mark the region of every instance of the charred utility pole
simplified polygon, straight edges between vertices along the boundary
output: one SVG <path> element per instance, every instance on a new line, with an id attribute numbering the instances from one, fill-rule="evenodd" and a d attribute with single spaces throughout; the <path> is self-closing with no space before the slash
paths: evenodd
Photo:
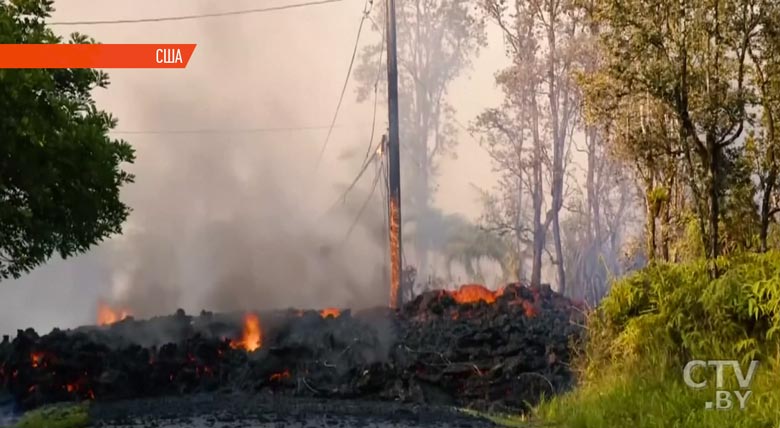
<path id="1" fill-rule="evenodd" d="M 398 81 L 396 35 L 396 19 L 395 0 L 386 0 L 387 15 L 387 64 L 388 86 L 389 133 L 388 146 L 388 179 L 389 183 L 388 202 L 388 214 L 390 254 L 390 286 L 390 308 L 398 308 L 401 304 L 402 265 L 401 214 L 400 165 L 399 108 L 398 103 Z"/>

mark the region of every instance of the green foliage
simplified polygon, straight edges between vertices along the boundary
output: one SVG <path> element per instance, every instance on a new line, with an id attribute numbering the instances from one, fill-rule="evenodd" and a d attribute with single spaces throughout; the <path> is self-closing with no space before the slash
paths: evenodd
<path id="1" fill-rule="evenodd" d="M 672 241 L 672 251 L 675 255 L 672 260 L 683 261 L 689 261 L 696 260 L 705 256 L 705 250 L 703 242 L 703 238 L 700 227 L 700 221 L 693 212 L 688 211 L 684 213 L 681 213 L 679 221 L 682 229 L 681 236 L 677 239 Z"/>
<path id="2" fill-rule="evenodd" d="M 766 348 L 780 328 L 780 252 L 770 252 L 765 254 L 749 254 L 729 259 L 722 258 L 717 261 L 723 274 L 717 280 L 710 280 L 707 274 L 707 263 L 699 261 L 688 264 L 657 264 L 616 283 L 594 316 L 602 323 L 604 331 L 611 339 L 613 346 L 610 350 L 615 359 L 630 363 L 638 363 L 641 357 L 662 350 L 675 349 L 668 361 L 675 364 L 693 357 L 700 359 L 763 358 L 776 351 L 773 347 Z"/>
<path id="3" fill-rule="evenodd" d="M 119 188 L 132 180 L 132 176 L 121 169 L 122 163 L 134 161 L 134 151 L 128 143 L 110 138 L 107 133 L 116 125 L 116 120 L 108 113 L 98 109 L 90 93 L 95 88 L 106 88 L 109 78 L 101 71 L 89 69 L 40 69 L 18 70 L 0 70 L 0 140 L 3 148 L 0 154 L 0 278 L 17 277 L 44 262 L 55 252 L 65 257 L 80 253 L 112 234 L 119 233 L 130 209 L 119 200 Z M 0 43 L 62 43 L 61 39 L 45 26 L 45 19 L 53 10 L 51 0 L 13 0 L 0 3 Z M 94 43 L 84 35 L 73 34 L 70 43 Z"/>
<path id="4" fill-rule="evenodd" d="M 752 247 L 754 242 L 751 218 L 743 215 L 754 207 L 749 175 L 742 165 L 741 149 L 738 142 L 744 139 L 743 131 L 751 126 L 748 108 L 754 99 L 755 87 L 749 83 L 745 69 L 752 67 L 746 59 L 753 39 L 762 29 L 760 22 L 772 2 L 749 2 L 738 0 L 716 0 L 704 2 L 665 2 L 642 0 L 600 0 L 591 3 L 592 24 L 599 28 L 600 67 L 590 82 L 583 78 L 589 114 L 603 126 L 608 126 L 617 146 L 612 150 L 634 163 L 647 189 L 651 188 L 662 175 L 664 184 L 682 180 L 688 189 L 685 195 L 707 231 L 706 255 L 711 258 Z M 732 213 L 732 217 L 723 219 L 724 212 Z M 726 222 L 726 236 L 720 222 Z"/>
<path id="5" fill-rule="evenodd" d="M 751 177 L 754 173 L 749 155 L 740 153 L 737 149 L 729 156 L 732 161 L 728 166 L 727 182 L 725 183 L 726 193 L 722 210 L 723 233 L 721 237 L 723 252 L 724 256 L 759 248 L 758 240 L 760 223 L 757 205 L 754 200 L 758 190 Z"/>
<path id="6" fill-rule="evenodd" d="M 89 424 L 88 405 L 69 405 L 56 405 L 48 406 L 26 413 L 14 428 L 86 428 Z"/>
<path id="7" fill-rule="evenodd" d="M 764 254 L 751 254 L 717 259 L 722 275 L 714 281 L 709 278 L 706 261 L 700 260 L 687 264 L 654 264 L 616 283 L 601 305 L 590 317 L 588 342 L 581 362 L 581 385 L 577 390 L 544 403 L 535 410 L 534 418 L 561 427 L 596 427 L 607 426 L 712 428 L 725 426 L 750 428 L 773 427 L 780 423 L 780 392 L 776 388 L 780 380 L 780 252 L 771 252 Z M 744 411 L 716 412 L 705 410 L 704 403 L 713 399 L 715 393 L 713 381 L 703 390 L 691 389 L 682 382 L 682 367 L 692 359 L 739 359 L 745 366 L 752 358 L 761 361 L 751 386 L 752 394 Z"/>
<path id="8" fill-rule="evenodd" d="M 780 382 L 780 376 L 775 365 L 774 370 L 760 367 L 756 372 L 751 388 L 752 392 L 745 410 L 717 411 L 705 410 L 705 402 L 713 400 L 715 393 L 710 381 L 704 390 L 694 390 L 684 384 L 679 371 L 662 377 L 656 371 L 635 372 L 620 375 L 611 373 L 593 383 L 566 395 L 544 403 L 537 408 L 533 418 L 545 421 L 544 426 L 566 428 L 617 427 L 648 428 L 775 428 L 780 422 L 777 410 L 780 406 L 780 392 L 775 388 Z"/>

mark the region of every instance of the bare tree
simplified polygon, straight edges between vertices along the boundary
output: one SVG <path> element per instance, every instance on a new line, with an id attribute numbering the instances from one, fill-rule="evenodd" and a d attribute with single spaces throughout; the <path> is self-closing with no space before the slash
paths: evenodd
<path id="1" fill-rule="evenodd" d="M 579 110 L 578 92 L 572 77 L 576 48 L 581 30 L 579 24 L 581 20 L 578 10 L 568 1 L 554 0 L 533 0 L 508 3 L 501 0 L 483 0 L 483 11 L 503 30 L 513 65 L 499 76 L 498 81 L 505 93 L 504 109 L 514 110 L 515 129 L 511 129 L 506 117 L 495 110 L 489 110 L 478 119 L 477 127 L 487 131 L 492 146 L 489 150 L 495 160 L 500 156 L 496 148 L 500 143 L 517 152 L 515 168 L 523 171 L 530 167 L 530 177 L 516 174 L 516 183 L 527 183 L 532 205 L 532 268 L 531 283 L 540 283 L 542 254 L 545 250 L 546 233 L 551 226 L 555 255 L 551 258 L 557 269 L 559 291 L 565 292 L 566 286 L 560 225 L 560 214 L 563 207 L 567 165 L 572 136 L 577 125 Z M 544 194 L 547 181 L 550 200 L 547 208 Z M 524 231 L 515 224 L 514 229 L 520 240 Z M 527 138 L 531 153 L 525 155 L 523 147 Z M 499 133 L 504 141 L 499 143 Z"/>

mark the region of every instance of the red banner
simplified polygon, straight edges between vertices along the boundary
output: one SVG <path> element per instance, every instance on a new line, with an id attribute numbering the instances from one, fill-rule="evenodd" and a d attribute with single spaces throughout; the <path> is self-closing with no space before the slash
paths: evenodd
<path id="1" fill-rule="evenodd" d="M 97 68 L 101 69 L 116 68 L 185 68 L 197 44 L 0 44 L 0 68 Z"/>

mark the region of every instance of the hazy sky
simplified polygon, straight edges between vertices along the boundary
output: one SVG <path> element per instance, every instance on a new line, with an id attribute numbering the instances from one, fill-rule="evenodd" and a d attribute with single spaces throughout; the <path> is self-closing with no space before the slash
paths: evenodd
<path id="1" fill-rule="evenodd" d="M 71 327 L 94 320 L 96 300 L 102 297 L 144 307 L 148 315 L 182 306 L 189 310 L 292 305 L 298 306 L 379 304 L 385 299 L 385 290 L 366 290 L 364 285 L 374 282 L 383 256 L 381 243 L 367 230 L 355 234 L 344 248 L 332 252 L 325 247 L 345 234 L 355 210 L 338 215 L 323 225 L 321 219 L 341 186 L 355 174 L 360 159 L 341 159 L 348 152 L 363 154 L 370 131 L 372 106 L 355 102 L 354 86 L 350 86 L 322 165 L 315 170 L 314 164 L 326 132 L 321 130 L 257 133 L 224 133 L 189 135 L 121 134 L 137 148 L 137 161 L 130 170 L 137 174 L 137 183 L 124 190 L 123 198 L 134 210 L 127 228 L 128 236 L 112 240 L 83 256 L 65 261 L 57 259 L 20 280 L 0 282 L 0 332 L 7 333 L 29 326 L 47 330 L 54 326 Z M 275 128 L 323 126 L 330 123 L 344 78 L 364 4 L 363 0 L 346 0 L 340 3 L 268 13 L 187 21 L 118 25 L 55 27 L 60 33 L 83 32 L 104 43 L 198 43 L 186 70 L 110 70 L 111 88 L 94 93 L 100 107 L 119 117 L 119 131 Z M 60 0 L 52 21 L 126 19 L 214 12 L 296 3 L 292 0 L 166 0 Z M 471 183 L 487 189 L 495 184 L 488 157 L 473 138 L 462 132 L 457 158 L 443 161 L 436 202 L 442 209 L 476 218 L 481 210 Z M 468 124 L 482 109 L 499 104 L 500 96 L 493 83 L 493 74 L 507 63 L 500 35 L 491 28 L 488 44 L 470 71 L 452 85 L 449 98 L 461 123 Z M 367 222 L 381 227 L 381 205 L 375 208 Z M 377 41 L 378 35 L 366 30 L 361 44 Z M 380 133 L 386 126 L 386 111 L 379 110 Z"/>

